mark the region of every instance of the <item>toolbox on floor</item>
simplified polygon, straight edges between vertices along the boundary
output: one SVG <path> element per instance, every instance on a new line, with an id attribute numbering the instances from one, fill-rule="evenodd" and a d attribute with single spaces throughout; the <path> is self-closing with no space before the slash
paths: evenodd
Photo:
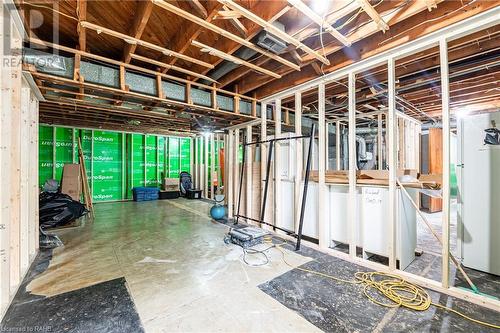
<path id="1" fill-rule="evenodd" d="M 180 192 L 178 191 L 160 191 L 159 194 L 159 198 L 160 200 L 165 199 L 175 199 L 180 197 Z"/>
<path id="2" fill-rule="evenodd" d="M 201 199 L 201 190 L 186 190 L 186 198 L 189 199 Z"/>
<path id="3" fill-rule="evenodd" d="M 145 201 L 158 200 L 159 198 L 159 189 L 155 187 L 136 187 L 132 189 L 133 196 L 133 200 L 136 201 Z"/>

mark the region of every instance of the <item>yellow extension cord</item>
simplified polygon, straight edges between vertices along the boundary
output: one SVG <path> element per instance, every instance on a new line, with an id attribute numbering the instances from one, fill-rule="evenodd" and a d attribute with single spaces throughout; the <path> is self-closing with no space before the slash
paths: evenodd
<path id="1" fill-rule="evenodd" d="M 363 272 L 359 271 L 354 274 L 355 280 L 348 280 L 312 270 L 294 266 L 287 262 L 282 247 L 286 242 L 279 244 L 275 244 L 275 248 L 279 250 L 282 254 L 282 259 L 285 264 L 292 268 L 326 278 L 339 282 L 364 286 L 363 291 L 364 295 L 372 302 L 381 306 L 392 308 L 396 308 L 402 306 L 417 311 L 426 311 L 431 305 L 453 313 L 477 324 L 496 329 L 500 329 L 500 325 L 497 325 L 472 318 L 458 311 L 440 304 L 432 302 L 430 295 L 422 288 L 407 281 L 403 278 L 397 275 L 383 272 Z M 381 302 L 369 293 L 373 290 L 377 290 L 379 296 L 385 297 L 389 302 Z M 265 243 L 272 243 L 272 238 L 265 237 Z"/>

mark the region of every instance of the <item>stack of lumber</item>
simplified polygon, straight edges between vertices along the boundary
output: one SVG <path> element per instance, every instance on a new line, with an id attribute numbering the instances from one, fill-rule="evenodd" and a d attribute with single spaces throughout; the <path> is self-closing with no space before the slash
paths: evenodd
<path id="1" fill-rule="evenodd" d="M 399 177 L 407 175 L 415 180 L 413 181 L 406 182 L 402 181 L 400 182 L 406 187 L 432 189 L 440 189 L 442 182 L 442 174 L 418 174 L 416 170 L 404 169 L 397 170 L 397 176 Z M 356 173 L 356 183 L 360 185 L 371 185 L 388 186 L 389 182 L 389 170 L 358 170 Z M 334 171 L 329 170 L 325 172 L 325 182 L 328 184 L 349 184 L 348 170 Z M 318 181 L 318 170 L 311 170 L 311 181 Z"/>

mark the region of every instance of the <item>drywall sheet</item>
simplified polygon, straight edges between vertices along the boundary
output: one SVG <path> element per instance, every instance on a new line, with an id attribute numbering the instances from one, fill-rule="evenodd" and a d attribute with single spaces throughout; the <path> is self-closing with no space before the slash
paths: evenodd
<path id="1" fill-rule="evenodd" d="M 122 134 L 117 132 L 108 132 L 95 130 L 93 140 L 93 179 L 94 186 L 93 193 L 93 198 L 94 202 L 103 201 L 121 200 L 122 198 Z"/>
<path id="2" fill-rule="evenodd" d="M 56 128 L 56 140 L 55 144 L 56 154 L 56 158 L 55 179 L 61 182 L 62 176 L 62 171 L 65 164 L 73 162 L 73 128 Z"/>
<path id="3" fill-rule="evenodd" d="M 53 178 L 53 134 L 54 128 L 46 126 L 40 126 L 39 129 L 39 185 L 42 187 L 46 180 Z"/>
<path id="4" fill-rule="evenodd" d="M 148 135 L 147 134 L 145 138 L 146 142 L 146 147 L 145 151 L 146 155 L 146 186 L 150 186 L 154 187 L 159 185 L 158 179 L 157 168 L 157 136 Z"/>

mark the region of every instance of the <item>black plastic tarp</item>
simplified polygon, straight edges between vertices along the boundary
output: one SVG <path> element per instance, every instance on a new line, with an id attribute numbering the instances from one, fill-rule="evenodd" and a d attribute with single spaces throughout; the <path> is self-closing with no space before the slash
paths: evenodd
<path id="1" fill-rule="evenodd" d="M 42 229 L 52 228 L 65 225 L 87 213 L 84 205 L 79 202 L 74 200 L 68 195 L 60 193 L 55 193 L 41 192 L 39 199 L 39 222 Z"/>

